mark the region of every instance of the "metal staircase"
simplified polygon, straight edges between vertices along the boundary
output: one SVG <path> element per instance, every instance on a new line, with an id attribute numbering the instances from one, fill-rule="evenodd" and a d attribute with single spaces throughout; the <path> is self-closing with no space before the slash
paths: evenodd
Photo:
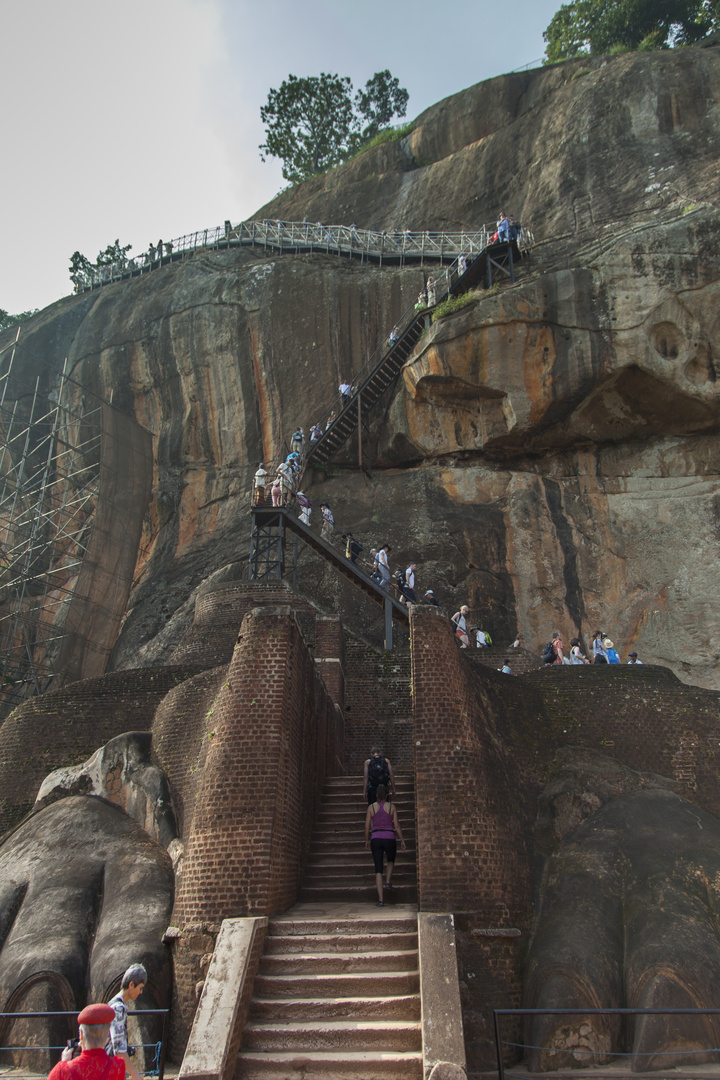
<path id="1" fill-rule="evenodd" d="M 355 564 L 345 557 L 328 541 L 298 519 L 292 512 L 280 507 L 253 507 L 249 574 L 250 580 L 281 580 L 284 574 L 287 532 L 291 533 L 318 554 L 338 572 L 375 602 L 385 608 L 385 649 L 392 649 L 392 619 L 409 626 L 409 616 L 407 608 Z M 296 544 L 293 559 L 293 584 L 297 559 L 297 548 Z"/>

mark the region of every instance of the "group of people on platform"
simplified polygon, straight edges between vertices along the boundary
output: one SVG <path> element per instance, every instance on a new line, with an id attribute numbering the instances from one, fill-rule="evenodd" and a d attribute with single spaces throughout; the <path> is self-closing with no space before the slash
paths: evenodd
<path id="1" fill-rule="evenodd" d="M 596 631 L 591 644 L 592 660 L 584 655 L 579 637 L 571 638 L 569 653 L 566 653 L 561 634 L 557 630 L 542 652 L 542 660 L 547 665 L 620 664 L 620 657 L 612 641 L 603 631 Z M 474 646 L 480 648 L 493 646 L 489 632 L 482 630 L 479 625 L 471 625 L 470 608 L 465 604 L 451 618 L 460 648 L 466 649 Z M 627 665 L 642 664 L 635 649 L 628 653 Z M 525 648 L 522 634 L 518 632 L 515 640 L 508 648 Z M 511 659 L 506 657 L 500 670 L 506 673 L 511 673 Z"/>
<path id="2" fill-rule="evenodd" d="M 620 657 L 611 639 L 602 631 L 595 631 L 591 645 L 592 660 L 583 654 L 579 638 L 575 637 L 571 639 L 569 655 L 565 655 L 565 647 L 560 633 L 556 631 L 542 652 L 542 660 L 549 665 L 561 665 L 620 664 Z M 638 657 L 637 651 L 631 650 L 628 655 L 627 665 L 643 664 Z"/>

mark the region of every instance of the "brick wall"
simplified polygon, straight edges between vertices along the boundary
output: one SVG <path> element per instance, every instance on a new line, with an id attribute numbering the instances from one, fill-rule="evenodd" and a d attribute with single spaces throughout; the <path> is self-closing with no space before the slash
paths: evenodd
<path id="1" fill-rule="evenodd" d="M 720 817 L 720 693 L 682 684 L 669 668 L 650 665 L 592 665 L 588 666 L 552 666 L 517 680 L 540 693 L 544 705 L 543 738 L 550 759 L 565 745 L 589 747 L 616 758 L 635 769 L 655 772 L 674 779 L 682 785 L 682 794 Z M 518 744 L 528 771 L 541 784 L 545 782 L 545 772 L 538 768 L 546 755 L 525 752 L 529 743 L 537 741 L 526 737 Z"/>
<path id="2" fill-rule="evenodd" d="M 203 935 L 216 933 L 222 918 L 253 915 L 272 915 L 294 904 L 304 870 L 324 778 L 340 754 L 341 718 L 324 685 L 291 610 L 286 607 L 255 608 L 244 619 L 230 664 L 212 704 L 213 737 L 208 742 L 191 825 L 185 825 L 188 842 L 176 894 L 173 922 L 182 934 L 175 948 L 177 1023 L 174 1054 L 178 1053 L 190 1027 L 195 1006 L 193 989 L 198 976 L 200 950 L 206 948 Z"/>
<path id="3" fill-rule="evenodd" d="M 82 763 L 109 740 L 127 731 L 149 729 L 158 704 L 170 690 L 198 670 L 190 666 L 170 667 L 114 672 L 97 678 L 80 681 L 30 700 L 13 711 L 0 726 L 0 833 L 14 826 L 31 810 L 42 780 L 54 769 Z"/>
<path id="4" fill-rule="evenodd" d="M 413 723 L 411 685 L 410 654 L 408 650 L 397 648 L 389 652 L 379 653 L 371 647 L 348 635 L 345 645 L 345 724 L 344 763 L 347 773 L 362 776 L 363 763 L 369 756 L 373 745 L 378 744 L 390 759 L 395 773 L 413 772 Z"/>
<path id="5" fill-rule="evenodd" d="M 468 660 L 497 670 L 502 667 L 505 658 L 509 659 L 513 676 L 536 671 L 544 666 L 540 656 L 523 648 L 510 649 L 499 646 L 471 648 L 466 649 Z"/>
<path id="6" fill-rule="evenodd" d="M 345 648 L 343 630 L 338 616 L 318 616 L 315 620 L 315 633 L 314 654 L 316 662 L 332 700 L 342 709 L 344 708 L 345 688 Z"/>
<path id="7" fill-rule="evenodd" d="M 156 763 L 166 773 L 172 794 L 179 835 L 183 843 L 187 845 L 197 795 L 201 782 L 207 754 L 213 738 L 215 721 L 213 704 L 226 678 L 227 665 L 201 673 L 187 680 L 170 691 L 158 706 L 152 725 L 153 752 Z"/>
<path id="8" fill-rule="evenodd" d="M 320 611 L 314 604 L 284 581 L 265 582 L 231 581 L 201 590 L 196 599 L 193 623 L 168 660 L 169 664 L 192 664 L 207 668 L 229 663 L 232 656 L 239 628 L 246 614 L 256 606 L 288 604 L 296 611 L 298 623 L 307 642 L 313 644 L 315 629 L 315 616 Z"/>
<path id="9" fill-rule="evenodd" d="M 548 781 L 555 759 L 569 746 L 589 747 L 625 762 L 631 767 L 672 777 L 683 786 L 684 794 L 720 816 L 720 694 L 681 684 L 669 669 L 645 665 L 545 666 L 514 678 L 498 673 L 490 650 L 459 650 L 447 621 L 420 607 L 412 616 L 413 697 L 415 722 L 418 871 L 421 909 L 455 911 L 469 1075 L 496 1066 L 491 1008 L 517 1006 L 521 1003 L 523 964 L 532 918 L 530 891 L 532 836 L 539 792 Z"/>
<path id="10" fill-rule="evenodd" d="M 531 921 L 531 828 L 535 805 L 519 766 L 507 717 L 533 724 L 543 709 L 538 691 L 522 686 L 523 678 L 512 678 L 478 662 L 472 652 L 459 649 L 450 623 L 428 608 L 418 608 L 411 619 L 419 901 L 422 910 L 450 910 L 456 913 L 458 953 L 469 1074 L 495 1064 L 491 1007 L 518 1005 L 522 990 L 522 957 Z"/>

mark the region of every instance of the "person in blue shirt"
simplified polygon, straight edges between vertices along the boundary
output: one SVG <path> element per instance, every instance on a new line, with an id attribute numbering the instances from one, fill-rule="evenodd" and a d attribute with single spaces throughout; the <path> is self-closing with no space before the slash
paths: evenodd
<path id="1" fill-rule="evenodd" d="M 613 643 L 609 638 L 605 638 L 603 643 L 606 650 L 607 660 L 608 664 L 619 664 L 620 660 L 619 655 L 615 649 Z"/>

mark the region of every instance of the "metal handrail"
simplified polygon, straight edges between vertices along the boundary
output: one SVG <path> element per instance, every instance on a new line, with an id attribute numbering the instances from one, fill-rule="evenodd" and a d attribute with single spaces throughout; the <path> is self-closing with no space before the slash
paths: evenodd
<path id="1" fill-rule="evenodd" d="M 163 1015 L 163 1028 L 158 1059 L 158 1080 L 163 1080 L 168 1030 L 168 1023 L 169 1009 L 153 1008 L 155 1009 L 134 1009 L 128 1013 L 129 1018 L 136 1018 L 146 1015 Z M 76 1019 L 78 1015 L 78 1009 L 70 1011 L 48 1011 L 0 1012 L 0 1020 L 5 1019 L 15 1020 L 54 1017 L 72 1017 Z M 51 1050 L 64 1050 L 65 1046 L 41 1046 L 30 1044 L 24 1046 L 12 1047 L 0 1047 L 2 1051 Z M 145 1049 L 158 1046 L 157 1042 L 145 1044 L 135 1044 Z"/>
<path id="2" fill-rule="evenodd" d="M 483 227 L 476 236 L 482 236 L 484 242 L 482 247 L 469 255 L 462 251 L 449 266 L 443 266 L 436 271 L 434 304 L 419 306 L 420 298 L 405 310 L 393 326 L 393 331 L 397 331 L 397 341 L 391 346 L 389 342 L 390 331 L 385 334 L 364 365 L 352 378 L 350 399 L 343 405 L 342 396 L 338 393 L 327 410 L 315 424 L 322 430 L 322 437 L 314 442 L 309 439 L 309 427 L 296 478 L 295 490 L 298 490 L 307 465 L 316 448 L 322 445 L 325 436 L 329 436 L 347 413 L 355 407 L 365 388 L 395 347 L 401 343 L 404 335 L 418 319 L 424 317 L 424 313 L 440 304 L 451 295 L 454 286 L 476 260 L 490 246 L 495 230 L 495 225 Z M 534 245 L 534 237 L 531 230 L 518 226 L 518 247 L 525 252 Z"/>
<path id="3" fill-rule="evenodd" d="M 233 225 L 228 221 L 225 225 L 194 232 L 150 248 L 148 252 L 78 274 L 77 291 L 85 291 L 155 269 L 194 252 L 239 246 L 260 246 L 281 251 L 309 251 L 343 255 L 382 262 L 383 258 L 403 261 L 410 259 L 430 260 L 443 262 L 463 254 L 472 258 L 485 249 L 496 228 L 495 223 L 484 224 L 479 229 L 449 232 L 397 230 L 385 231 L 366 230 L 351 226 L 288 222 L 277 220 L 251 220 Z M 529 250 L 534 244 L 532 229 L 517 225 L 517 241 L 521 251 Z"/>

